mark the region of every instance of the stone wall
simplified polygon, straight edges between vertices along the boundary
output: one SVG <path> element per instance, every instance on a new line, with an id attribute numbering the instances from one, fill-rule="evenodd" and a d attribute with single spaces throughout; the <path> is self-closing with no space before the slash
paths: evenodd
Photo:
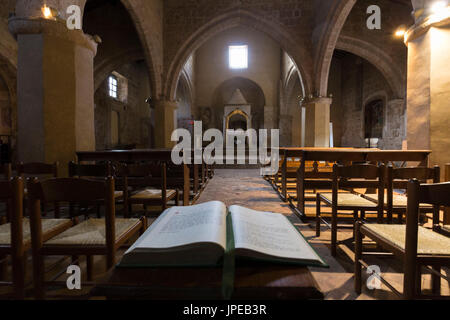
<path id="1" fill-rule="evenodd" d="M 380 99 L 384 102 L 384 111 L 383 136 L 379 143 L 378 147 L 382 149 L 402 149 L 402 143 L 406 136 L 405 119 L 405 105 L 404 100 L 394 98 L 388 85 L 382 74 L 372 65 L 365 60 L 350 54 L 342 53 L 338 56 L 334 56 L 330 77 L 330 93 L 333 94 L 333 101 L 331 114 L 331 118 L 334 125 L 335 147 L 366 147 L 364 132 L 365 127 L 364 120 L 364 106 L 375 100 Z"/>
<path id="2" fill-rule="evenodd" d="M 395 67 L 399 67 L 406 80 L 407 53 L 407 49 L 401 38 L 396 38 L 394 35 L 395 31 L 402 25 L 409 26 L 413 24 L 413 19 L 411 15 L 412 10 L 412 6 L 398 1 L 380 0 L 376 1 L 368 0 L 358 0 L 353 8 L 342 30 L 341 35 L 363 40 L 370 43 L 383 50 L 395 63 Z M 380 6 L 381 10 L 381 30 L 369 30 L 366 26 L 366 22 L 368 16 L 366 12 L 368 7 L 374 4 Z"/>
<path id="3" fill-rule="evenodd" d="M 227 81 L 234 78 L 247 79 L 256 84 L 263 92 L 264 100 L 261 107 L 266 109 L 260 111 L 260 115 L 253 119 L 260 117 L 262 122 L 258 121 L 258 126 L 264 126 L 272 129 L 278 122 L 277 118 L 278 110 L 278 93 L 280 74 L 281 50 L 278 44 L 263 33 L 244 27 L 238 27 L 226 31 L 205 43 L 196 53 L 196 80 L 195 84 L 196 92 L 196 116 L 200 115 L 200 108 L 212 107 L 218 110 L 212 110 L 216 120 L 214 125 L 222 128 L 220 115 L 223 111 L 223 103 L 227 103 L 233 93 L 231 92 L 221 100 L 217 100 L 217 89 Z M 248 44 L 249 64 L 248 69 L 236 70 L 230 70 L 229 64 L 228 46 L 237 43 Z M 246 99 L 250 100 L 250 96 L 245 96 L 244 88 L 243 93 Z"/>
<path id="4" fill-rule="evenodd" d="M 195 34 L 199 34 L 199 39 L 192 40 L 202 43 L 212 36 L 211 32 L 220 32 L 239 25 L 247 25 L 256 29 L 262 29 L 269 34 L 282 34 L 284 38 L 274 38 L 286 49 L 295 47 L 295 52 L 288 52 L 297 57 L 298 61 L 300 56 L 304 57 L 305 68 L 311 76 L 312 65 L 311 60 L 311 33 L 313 22 L 312 5 L 311 1 L 285 0 L 278 1 L 266 0 L 250 0 L 246 1 L 234 0 L 213 0 L 188 1 L 168 0 L 164 2 L 164 42 L 165 70 L 166 76 L 170 77 L 169 69 L 178 63 L 185 63 L 177 61 L 186 49 L 183 45 L 190 45 L 187 40 Z M 204 26 L 211 23 L 210 29 Z M 193 52 L 186 52 L 187 56 Z M 212 22 L 217 20 L 216 25 Z"/>
<path id="5" fill-rule="evenodd" d="M 144 100 L 150 96 L 150 89 L 146 65 L 144 61 L 124 65 L 116 70 L 119 74 L 127 79 L 128 85 L 128 92 L 127 99 L 122 101 L 109 97 L 108 92 L 108 83 L 106 79 L 95 93 L 95 116 L 96 138 L 96 150 L 102 150 L 116 147 L 111 144 L 111 117 L 113 111 L 119 113 L 119 145 L 132 145 L 136 144 L 138 148 L 147 148 L 151 147 L 152 124 L 151 121 L 150 107 Z"/>

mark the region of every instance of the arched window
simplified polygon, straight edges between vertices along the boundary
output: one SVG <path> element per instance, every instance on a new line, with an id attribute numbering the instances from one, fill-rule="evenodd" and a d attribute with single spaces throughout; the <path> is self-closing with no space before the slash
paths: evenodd
<path id="1" fill-rule="evenodd" d="M 116 76 L 112 75 L 108 78 L 108 80 L 109 96 L 116 99 L 118 98 L 118 80 Z"/>
<path id="2" fill-rule="evenodd" d="M 365 106 L 365 139 L 376 138 L 382 138 L 383 131 L 384 117 L 384 102 L 380 98 L 376 100 L 372 101 Z"/>

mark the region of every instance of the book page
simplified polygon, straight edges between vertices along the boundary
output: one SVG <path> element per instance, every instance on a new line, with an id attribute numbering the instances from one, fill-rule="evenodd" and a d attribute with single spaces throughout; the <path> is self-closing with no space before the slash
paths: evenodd
<path id="1" fill-rule="evenodd" d="M 137 249 L 160 249 L 177 247 L 200 242 L 212 242 L 217 243 L 225 248 L 226 244 L 226 216 L 227 212 L 226 207 L 222 202 L 209 202 L 203 204 L 185 207 L 174 207 L 169 209 L 161 215 L 128 252 Z"/>
<path id="2" fill-rule="evenodd" d="M 273 213 L 256 211 L 238 206 L 231 206 L 229 210 L 232 216 L 235 245 L 235 249 L 247 249 L 255 251 L 275 257 L 291 259 L 306 260 L 315 260 L 322 261 L 309 244 L 299 233 L 284 215 Z"/>

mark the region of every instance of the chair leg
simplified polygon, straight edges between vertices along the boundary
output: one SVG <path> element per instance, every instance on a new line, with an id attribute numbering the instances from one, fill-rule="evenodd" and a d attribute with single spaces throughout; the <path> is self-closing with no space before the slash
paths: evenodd
<path id="1" fill-rule="evenodd" d="M 433 273 L 432 276 L 432 293 L 435 295 L 440 295 L 441 293 L 441 277 Z M 437 272 L 440 273 L 441 273 L 441 267 L 439 266 L 433 266 L 432 269 Z"/>
<path id="2" fill-rule="evenodd" d="M 358 210 L 354 210 L 353 215 L 353 239 L 355 240 L 356 231 L 355 228 L 356 230 L 356 225 L 358 221 L 359 216 L 359 212 Z"/>
<path id="3" fill-rule="evenodd" d="M 24 256 L 19 257 L 13 258 L 12 265 L 13 282 L 15 298 L 19 300 L 23 300 L 25 296 L 24 287 L 25 289 L 25 269 L 24 271 L 25 265 Z"/>
<path id="4" fill-rule="evenodd" d="M 45 277 L 45 273 L 44 260 L 43 256 L 39 255 L 34 257 L 33 258 L 33 275 L 34 287 L 35 297 L 37 300 L 41 300 L 45 299 L 45 283 L 44 285 Z"/>
<path id="5" fill-rule="evenodd" d="M 93 264 L 94 257 L 92 256 L 86 256 L 87 274 L 87 281 L 91 282 L 92 281 L 93 281 Z"/>
<path id="6" fill-rule="evenodd" d="M 316 237 L 320 237 L 321 233 L 321 207 L 320 194 L 318 194 L 316 200 Z"/>
<path id="7" fill-rule="evenodd" d="M 133 216 L 133 206 L 131 205 L 133 205 L 130 201 L 128 204 L 128 216 L 131 217 Z"/>
<path id="8" fill-rule="evenodd" d="M 398 224 L 402 224 L 403 222 L 403 214 L 404 213 L 400 212 L 398 214 Z"/>
<path id="9" fill-rule="evenodd" d="M 334 258 L 337 254 L 337 211 L 334 207 L 332 211 L 331 224 L 331 253 Z"/>
<path id="10" fill-rule="evenodd" d="M 106 264 L 107 270 L 109 270 L 114 267 L 115 263 L 115 250 L 111 251 L 113 252 L 108 252 L 106 259 L 107 258 Z"/>
<path id="11" fill-rule="evenodd" d="M 2 281 L 6 279 L 7 270 L 7 266 L 8 264 L 6 258 L 8 257 L 5 255 L 0 255 L 0 281 Z"/>
<path id="12" fill-rule="evenodd" d="M 97 205 L 96 212 L 97 210 L 97 218 L 100 219 L 101 217 L 101 209 L 100 205 Z"/>
<path id="13" fill-rule="evenodd" d="M 355 268 L 354 273 L 355 271 L 354 278 L 355 292 L 359 295 L 361 294 L 362 290 L 362 266 L 360 262 L 360 261 L 362 257 L 362 235 L 360 231 L 361 223 L 357 221 L 355 229 Z"/>
<path id="14" fill-rule="evenodd" d="M 414 294 L 417 296 L 420 296 L 422 291 L 422 269 L 421 265 L 418 264 L 416 267 L 416 273 L 415 286 L 415 290 Z"/>
<path id="15" fill-rule="evenodd" d="M 54 215 L 55 219 L 59 219 L 60 217 L 60 207 L 59 203 L 55 203 L 54 206 Z"/>
<path id="16" fill-rule="evenodd" d="M 69 205 L 69 212 L 70 218 L 74 218 L 75 216 L 75 210 L 74 205 L 75 204 L 71 203 Z"/>
<path id="17" fill-rule="evenodd" d="M 6 224 L 7 220 L 6 216 L 1 216 L 0 219 L 0 225 Z"/>
<path id="18" fill-rule="evenodd" d="M 148 227 L 148 221 L 146 217 L 141 217 L 142 225 L 142 226 L 139 233 L 140 233 L 140 237 L 141 236 L 144 234 Z"/>

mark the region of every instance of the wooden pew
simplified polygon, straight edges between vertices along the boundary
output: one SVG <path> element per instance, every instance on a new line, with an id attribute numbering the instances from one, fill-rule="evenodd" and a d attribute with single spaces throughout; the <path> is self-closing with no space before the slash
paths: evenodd
<path id="1" fill-rule="evenodd" d="M 326 190 L 331 189 L 332 172 L 314 171 L 306 171 L 306 165 L 308 161 L 325 161 L 331 163 L 337 163 L 347 165 L 354 163 L 379 163 L 388 164 L 394 162 L 418 162 L 425 167 L 428 163 L 428 158 L 431 152 L 427 150 L 399 151 L 386 151 L 370 149 L 336 150 L 337 149 L 319 150 L 308 149 L 308 150 L 297 151 L 297 155 L 301 158 L 301 164 L 297 174 L 297 204 L 295 208 L 298 214 L 305 217 L 305 204 L 306 200 L 305 193 L 306 189 Z"/>

